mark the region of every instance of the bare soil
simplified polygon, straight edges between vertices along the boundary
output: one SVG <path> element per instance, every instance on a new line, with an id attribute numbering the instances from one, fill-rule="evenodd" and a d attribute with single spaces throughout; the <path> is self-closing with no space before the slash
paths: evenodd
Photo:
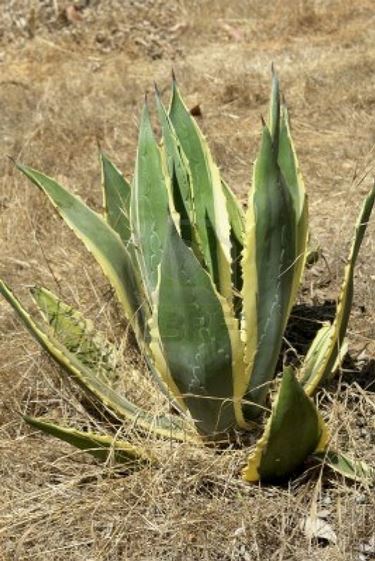
<path id="1" fill-rule="evenodd" d="M 72 2 L 60 0 L 2 0 L 0 8 L 0 274 L 29 305 L 28 287 L 36 283 L 48 286 L 80 309 L 124 349 L 123 367 L 129 381 L 142 377 L 142 368 L 107 283 L 81 245 L 51 209 L 47 201 L 15 169 L 8 156 L 42 170 L 81 195 L 95 210 L 101 208 L 98 142 L 129 179 L 132 174 L 137 138 L 137 121 L 145 91 L 152 91 L 155 79 L 167 101 L 172 66 L 189 105 L 200 105 L 199 122 L 225 177 L 245 203 L 259 138 L 260 116 L 267 113 L 271 62 L 275 63 L 291 113 L 294 138 L 309 194 L 312 237 L 322 248 L 324 256 L 306 275 L 299 302 L 324 309 L 337 295 L 357 211 L 373 179 L 375 131 L 375 14 L 372 0 L 231 1 L 87 0 Z M 282 487 L 245 485 L 238 476 L 247 452 L 233 449 L 221 454 L 170 443 L 161 451 L 162 465 L 125 475 L 108 466 L 99 465 L 67 446 L 30 430 L 20 419 L 20 412 L 85 420 L 78 393 L 63 383 L 57 371 L 16 320 L 6 303 L 0 300 L 0 468 L 2 499 L 0 506 L 0 559 L 23 561 L 218 560 L 368 561 L 375 558 L 375 502 L 372 490 L 313 469 Z M 330 426 L 333 446 L 370 463 L 374 461 L 375 321 L 375 243 L 373 220 L 363 245 L 356 272 L 353 310 L 349 330 L 349 356 L 337 380 L 317 397 Z M 138 397 L 158 407 L 147 380 L 138 386 Z M 326 531 L 307 536 L 304 525 L 307 518 L 320 520 Z"/>

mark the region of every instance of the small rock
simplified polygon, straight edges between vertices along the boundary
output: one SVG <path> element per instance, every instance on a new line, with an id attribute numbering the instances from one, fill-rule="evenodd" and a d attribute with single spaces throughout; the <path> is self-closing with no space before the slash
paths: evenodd
<path id="1" fill-rule="evenodd" d="M 355 502 L 358 504 L 363 504 L 367 502 L 366 496 L 363 494 L 358 494 L 355 498 Z"/>
<path id="2" fill-rule="evenodd" d="M 366 543 L 360 544 L 358 549 L 364 554 L 369 555 L 375 555 L 375 535 Z"/>
<path id="3" fill-rule="evenodd" d="M 106 37 L 104 33 L 100 32 L 98 32 L 95 37 L 96 42 L 99 43 L 104 43 L 106 41 Z"/>
<path id="4" fill-rule="evenodd" d="M 325 495 L 322 499 L 322 501 L 321 501 L 324 506 L 328 506 L 332 504 L 332 500 L 330 496 L 329 495 Z"/>
<path id="5" fill-rule="evenodd" d="M 336 534 L 331 525 L 325 520 L 319 517 L 308 516 L 302 525 L 302 528 L 305 534 L 308 539 L 315 539 L 323 543 L 328 543 L 337 544 L 337 538 Z"/>

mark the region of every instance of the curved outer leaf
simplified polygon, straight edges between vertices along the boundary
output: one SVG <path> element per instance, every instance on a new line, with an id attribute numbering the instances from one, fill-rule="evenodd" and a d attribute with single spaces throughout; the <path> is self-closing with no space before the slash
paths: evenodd
<path id="1" fill-rule="evenodd" d="M 131 198 L 131 215 L 130 220 L 134 239 L 134 243 L 147 294 L 151 303 L 158 279 L 158 267 L 161 261 L 168 227 L 170 181 L 167 169 L 153 133 L 147 106 L 145 105 L 142 114 L 139 135 L 139 139 L 134 182 Z"/>
<path id="2" fill-rule="evenodd" d="M 106 219 L 111 228 L 118 233 L 123 242 L 127 245 L 130 239 L 131 233 L 130 225 L 129 221 L 131 188 L 129 184 L 121 173 L 117 168 L 107 157 L 104 153 L 100 153 L 100 157 L 102 173 L 102 179 L 105 213 Z"/>
<path id="3" fill-rule="evenodd" d="M 113 384 L 119 376 L 116 370 L 118 359 L 117 353 L 115 347 L 107 341 L 102 333 L 95 331 L 93 323 L 89 320 L 84 318 L 81 313 L 63 302 L 60 298 L 45 288 L 36 286 L 31 289 L 32 296 L 43 318 L 53 330 L 53 334 L 70 352 L 74 353 L 81 362 L 90 368 L 94 369 L 96 374 L 109 384 Z"/>
<path id="4" fill-rule="evenodd" d="M 324 467 L 328 467 L 337 473 L 342 475 L 347 478 L 364 483 L 371 484 L 375 482 L 375 469 L 369 466 L 364 462 L 357 460 L 353 460 L 343 454 L 328 450 L 328 451 L 313 454 L 312 458 Z"/>
<path id="5" fill-rule="evenodd" d="M 290 298 L 293 283 L 295 256 L 295 225 L 290 196 L 277 163 L 271 136 L 266 126 L 264 125 L 260 151 L 254 167 L 253 188 L 250 197 L 246 228 L 245 241 L 242 264 L 244 282 L 243 287 L 243 329 L 246 347 L 245 359 L 249 367 L 242 384 L 247 387 L 246 400 L 252 404 L 246 406 L 245 417 L 252 417 L 260 413 L 260 408 L 264 403 L 269 387 L 269 383 L 273 379 L 288 315 Z"/>
<path id="6" fill-rule="evenodd" d="M 265 481 L 276 481 L 287 477 L 300 467 L 310 453 L 325 449 L 328 443 L 327 429 L 314 404 L 306 395 L 300 384 L 296 379 L 291 368 L 287 368 L 284 372 L 277 398 L 273 407 L 271 416 L 267 423 L 263 436 L 258 442 L 254 452 L 248 457 L 248 465 L 243 471 L 243 476 L 245 480 L 253 482 L 260 480 Z"/>
<path id="7" fill-rule="evenodd" d="M 161 266 L 158 295 L 157 322 L 164 355 L 174 383 L 193 417 L 200 432 L 213 438 L 235 427 L 237 423 L 234 404 L 234 373 L 240 366 L 242 355 L 238 329 L 236 338 L 236 322 L 227 325 L 228 316 L 223 308 L 224 299 L 216 293 L 211 278 L 201 266 L 193 253 L 180 238 L 172 224 Z"/>
<path id="8" fill-rule="evenodd" d="M 309 352 L 300 374 L 303 385 L 307 394 L 312 395 L 320 385 L 324 384 L 332 375 L 341 348 L 343 343 L 349 319 L 353 296 L 353 277 L 355 264 L 375 200 L 375 183 L 370 192 L 363 203 L 356 226 L 354 239 L 349 257 L 348 263 L 345 268 L 344 279 L 338 299 L 335 319 L 319 347 L 319 353 L 316 359 L 312 362 L 307 359 L 311 355 L 313 351 Z M 315 339 L 312 344 L 313 348 L 319 346 Z M 316 337 L 319 337 L 320 331 L 319 331 Z"/>
<path id="9" fill-rule="evenodd" d="M 52 179 L 26 166 L 18 164 L 17 168 L 21 171 L 38 187 L 47 195 L 61 216 L 95 258 L 112 285 L 123 308 L 127 319 L 134 328 L 138 341 L 142 344 L 143 331 L 145 327 L 143 305 L 138 288 L 133 266 L 129 253 L 116 232 L 104 221 L 102 217 L 86 206 L 80 198 L 72 194 Z"/>
<path id="10" fill-rule="evenodd" d="M 196 225 L 202 245 L 202 250 L 206 265 L 220 293 L 227 298 L 228 302 L 232 302 L 230 239 L 230 228 L 226 200 L 221 182 L 219 170 L 214 163 L 206 141 L 203 135 L 181 99 L 179 91 L 174 80 L 173 85 L 173 93 L 169 115 L 183 150 L 190 165 L 192 180 L 192 185 L 195 209 Z M 210 223 L 214 226 L 215 233 L 211 231 Z"/>
<path id="11" fill-rule="evenodd" d="M 292 201 L 295 219 L 296 234 L 295 238 L 296 244 L 296 260 L 294 268 L 293 284 L 290 297 L 288 316 L 296 300 L 307 256 L 308 228 L 308 204 L 303 179 L 300 170 L 290 131 L 288 114 L 285 106 L 281 111 L 281 121 L 279 134 L 278 155 L 278 163 L 282 173 Z"/>
<path id="12" fill-rule="evenodd" d="M 54 337 L 46 332 L 41 326 L 34 321 L 4 282 L 0 280 L 0 291 L 16 312 L 23 323 L 33 336 L 58 364 L 86 391 L 117 416 L 132 421 L 138 427 L 147 432 L 184 441 L 197 440 L 196 436 L 188 432 L 189 428 L 182 418 L 167 416 L 153 416 L 116 392 L 99 378 L 91 369 L 86 366 L 72 353 Z"/>
<path id="13" fill-rule="evenodd" d="M 138 261 L 136 255 L 135 247 L 133 243 L 130 222 L 130 209 L 131 189 L 130 185 L 121 173 L 116 167 L 102 152 L 101 155 L 102 177 L 104 199 L 105 213 L 106 220 L 113 230 L 117 232 L 125 245 L 130 256 L 138 289 L 139 301 L 146 301 L 145 294 L 145 288 L 142 279 Z M 144 305 L 143 310 L 144 315 L 148 317 L 149 313 L 149 308 Z M 146 330 L 143 337 L 148 341 L 149 335 Z M 145 319 L 143 326 L 146 327 L 147 323 Z"/>
<path id="14" fill-rule="evenodd" d="M 91 432 L 86 432 L 63 426 L 37 418 L 24 415 L 23 418 L 29 425 L 42 431 L 47 434 L 58 438 L 76 447 L 89 453 L 101 461 L 107 461 L 112 452 L 115 463 L 129 464 L 134 468 L 137 464 L 154 463 L 155 460 L 151 454 L 144 449 L 133 445 L 120 439 Z"/>

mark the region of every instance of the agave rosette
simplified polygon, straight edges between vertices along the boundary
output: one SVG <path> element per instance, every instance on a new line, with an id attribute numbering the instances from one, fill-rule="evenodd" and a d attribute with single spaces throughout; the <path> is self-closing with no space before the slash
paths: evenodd
<path id="1" fill-rule="evenodd" d="M 335 319 L 320 328 L 300 369 L 285 368 L 275 386 L 274 382 L 284 333 L 306 263 L 308 230 L 307 198 L 291 136 L 287 108 L 281 103 L 278 79 L 273 75 L 268 124 L 263 123 L 259 153 L 254 166 L 247 213 L 223 179 L 212 157 L 205 138 L 184 103 L 175 80 L 169 110 L 165 108 L 156 90 L 156 103 L 161 129 L 162 143 L 155 138 L 147 105 L 143 107 L 134 177 L 131 185 L 103 153 L 101 157 L 105 214 L 95 213 L 81 200 L 52 179 L 22 164 L 16 166 L 48 197 L 57 211 L 97 260 L 115 292 L 155 381 L 182 415 L 166 414 L 155 417 L 118 392 L 113 381 L 119 374 L 115 361 L 116 352 L 82 315 L 45 288 L 34 289 L 33 296 L 46 322 L 39 322 L 29 315 L 5 282 L 1 281 L 0 290 L 33 335 L 73 380 L 111 412 L 149 434 L 165 438 L 210 442 L 229 438 L 234 431 L 245 432 L 264 417 L 272 387 L 273 405 L 262 437 L 250 454 L 242 475 L 249 481 L 281 479 L 296 471 L 310 455 L 355 477 L 356 463 L 328 452 L 328 430 L 312 398 L 317 389 L 332 377 L 342 352 L 352 299 L 354 266 L 375 199 L 375 188 L 367 195 L 361 210 L 338 301 Z M 146 449 L 121 440 L 60 426 L 47 420 L 24 417 L 29 424 L 104 458 L 112 447 L 117 461 L 153 461 L 153 455 Z"/>

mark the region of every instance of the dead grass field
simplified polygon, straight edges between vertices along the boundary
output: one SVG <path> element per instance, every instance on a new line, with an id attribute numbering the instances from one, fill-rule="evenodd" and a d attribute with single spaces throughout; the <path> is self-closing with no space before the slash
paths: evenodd
<path id="1" fill-rule="evenodd" d="M 372 0 L 225 1 L 97 0 L 82 2 L 47 1 L 4 0 L 0 6 L 0 274 L 26 302 L 28 287 L 38 282 L 60 293 L 68 301 L 78 306 L 124 348 L 124 371 L 129 379 L 139 379 L 142 366 L 124 335 L 126 328 L 102 273 L 36 189 L 16 172 L 7 155 L 38 168 L 71 188 L 98 210 L 101 204 L 97 142 L 130 178 L 137 142 L 137 119 L 145 90 L 151 91 L 155 79 L 167 99 L 172 65 L 189 104 L 202 106 L 199 120 L 225 177 L 244 200 L 259 140 L 260 116 L 266 112 L 270 82 L 270 64 L 275 63 L 291 113 L 294 136 L 309 195 L 312 233 L 326 257 L 307 273 L 300 300 L 308 305 L 323 303 L 336 296 L 357 210 L 374 177 L 375 112 L 375 12 Z M 21 327 L 4 301 L 0 301 L 0 561 L 122 561 L 126 560 L 309 561 L 369 561 L 375 558 L 375 503 L 373 490 L 313 470 L 281 488 L 245 485 L 238 476 L 245 452 L 232 449 L 220 455 L 171 443 L 161 450 L 162 467 L 142 470 L 125 477 L 110 466 L 100 466 L 68 446 L 31 431 L 20 419 L 19 412 L 85 419 L 77 393 L 62 383 L 57 371 Z M 333 444 L 370 463 L 374 461 L 375 321 L 374 222 L 369 227 L 358 263 L 353 311 L 349 329 L 349 358 L 338 380 L 319 396 L 324 415 L 329 420 Z M 318 517 L 329 526 L 329 539 L 307 537 L 302 526 L 307 517 Z M 148 400 L 149 382 L 141 384 L 138 397 Z"/>

